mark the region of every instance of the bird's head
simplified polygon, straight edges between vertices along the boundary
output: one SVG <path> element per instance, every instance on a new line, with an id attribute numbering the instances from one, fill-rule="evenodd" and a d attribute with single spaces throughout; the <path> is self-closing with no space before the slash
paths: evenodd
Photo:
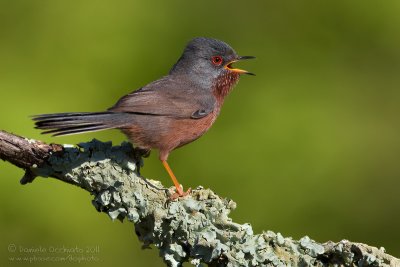
<path id="1" fill-rule="evenodd" d="M 238 56 L 234 49 L 224 42 L 215 39 L 200 37 L 191 40 L 186 46 L 182 55 L 170 71 L 170 74 L 185 74 L 191 79 L 207 86 L 219 79 L 226 79 L 226 77 L 235 77 L 236 81 L 240 74 L 245 74 L 254 75 L 254 74 L 245 70 L 234 68 L 233 64 L 238 61 L 242 60 L 256 58 L 252 56 Z"/>

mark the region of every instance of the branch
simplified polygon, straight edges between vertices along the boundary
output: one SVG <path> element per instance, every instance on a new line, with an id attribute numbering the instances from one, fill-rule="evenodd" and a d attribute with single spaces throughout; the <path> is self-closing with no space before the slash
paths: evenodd
<path id="1" fill-rule="evenodd" d="M 306 236 L 297 241 L 269 231 L 254 235 L 251 225 L 234 223 L 227 215 L 237 206 L 232 200 L 222 198 L 209 189 L 198 188 L 192 191 L 189 196 L 173 201 L 169 199 L 169 190 L 163 188 L 160 182 L 146 179 L 138 175 L 138 169 L 142 164 L 140 152 L 128 143 L 123 143 L 119 146 L 112 146 L 111 142 L 104 143 L 96 140 L 72 146 L 53 144 L 49 145 L 39 141 L 31 140 L 8 133 L 0 130 L 0 158 L 26 170 L 25 176 L 21 180 L 22 185 L 33 181 L 36 176 L 51 177 L 78 186 L 94 195 L 93 204 L 97 210 L 107 213 L 113 219 L 126 219 L 134 223 L 135 232 L 145 247 L 153 244 L 160 250 L 160 255 L 168 266 L 181 266 L 183 262 L 190 262 L 198 267 L 203 263 L 213 266 L 324 266 L 400 266 L 400 260 L 385 253 L 384 248 L 377 248 L 360 243 L 356 243 L 345 240 L 335 243 L 331 241 L 324 243 L 317 243 Z"/>

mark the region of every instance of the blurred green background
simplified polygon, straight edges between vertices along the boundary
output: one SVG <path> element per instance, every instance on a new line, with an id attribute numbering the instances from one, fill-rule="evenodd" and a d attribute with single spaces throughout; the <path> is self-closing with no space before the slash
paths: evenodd
<path id="1" fill-rule="evenodd" d="M 111 106 L 123 95 L 165 75 L 178 58 L 188 40 L 197 36 L 214 37 L 225 41 L 234 47 L 239 54 L 258 56 L 256 61 L 243 62 L 239 66 L 257 73 L 256 77 L 244 76 L 226 101 L 220 117 L 210 131 L 199 140 L 172 153 L 169 162 L 184 187 L 202 185 L 236 201 L 239 207 L 231 215 L 239 223 L 250 222 L 256 232 L 272 230 L 297 239 L 305 235 L 321 242 L 347 239 L 385 248 L 391 254 L 400 257 L 400 203 L 399 199 L 400 175 L 400 1 L 121 1 L 65 1 L 43 0 L 34 1 L 0 0 L 0 129 L 43 141 L 73 144 L 95 138 L 117 144 L 126 139 L 118 130 L 55 138 L 40 135 L 29 118 L 33 114 L 73 111 L 101 111 Z M 24 171 L 0 161 L 0 212 L 0 266 L 49 266 L 66 265 L 59 262 L 10 262 L 10 257 L 21 255 L 31 257 L 34 253 L 20 252 L 20 248 L 57 247 L 100 248 L 95 251 L 96 261 L 72 264 L 88 266 L 164 266 L 156 249 L 142 250 L 130 223 L 113 222 L 104 214 L 98 214 L 91 204 L 92 196 L 79 189 L 51 179 L 39 179 L 24 187 L 18 183 Z M 145 160 L 143 175 L 172 185 L 153 150 L 151 157 Z M 55 256 L 59 255 L 48 252 L 37 256 Z M 9 252 L 11 244 L 16 246 L 17 252 Z"/>

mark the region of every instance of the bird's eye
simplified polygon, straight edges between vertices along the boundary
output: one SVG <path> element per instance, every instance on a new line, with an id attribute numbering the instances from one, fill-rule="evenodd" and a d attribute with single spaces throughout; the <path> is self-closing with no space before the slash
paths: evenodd
<path id="1" fill-rule="evenodd" d="M 213 56 L 211 59 L 213 64 L 216 66 L 220 66 L 222 64 L 223 60 L 221 56 Z"/>

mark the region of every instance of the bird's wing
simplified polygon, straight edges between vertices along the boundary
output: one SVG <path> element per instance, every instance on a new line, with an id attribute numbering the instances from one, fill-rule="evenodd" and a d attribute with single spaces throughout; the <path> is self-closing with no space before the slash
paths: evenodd
<path id="1" fill-rule="evenodd" d="M 111 108 L 110 107 L 109 111 L 133 113 L 145 115 L 164 116 L 179 118 L 187 118 L 198 119 L 204 117 L 213 111 L 216 105 L 215 97 L 208 91 L 196 89 L 196 87 L 184 84 L 178 80 L 165 77 L 146 86 L 123 97 Z"/>

